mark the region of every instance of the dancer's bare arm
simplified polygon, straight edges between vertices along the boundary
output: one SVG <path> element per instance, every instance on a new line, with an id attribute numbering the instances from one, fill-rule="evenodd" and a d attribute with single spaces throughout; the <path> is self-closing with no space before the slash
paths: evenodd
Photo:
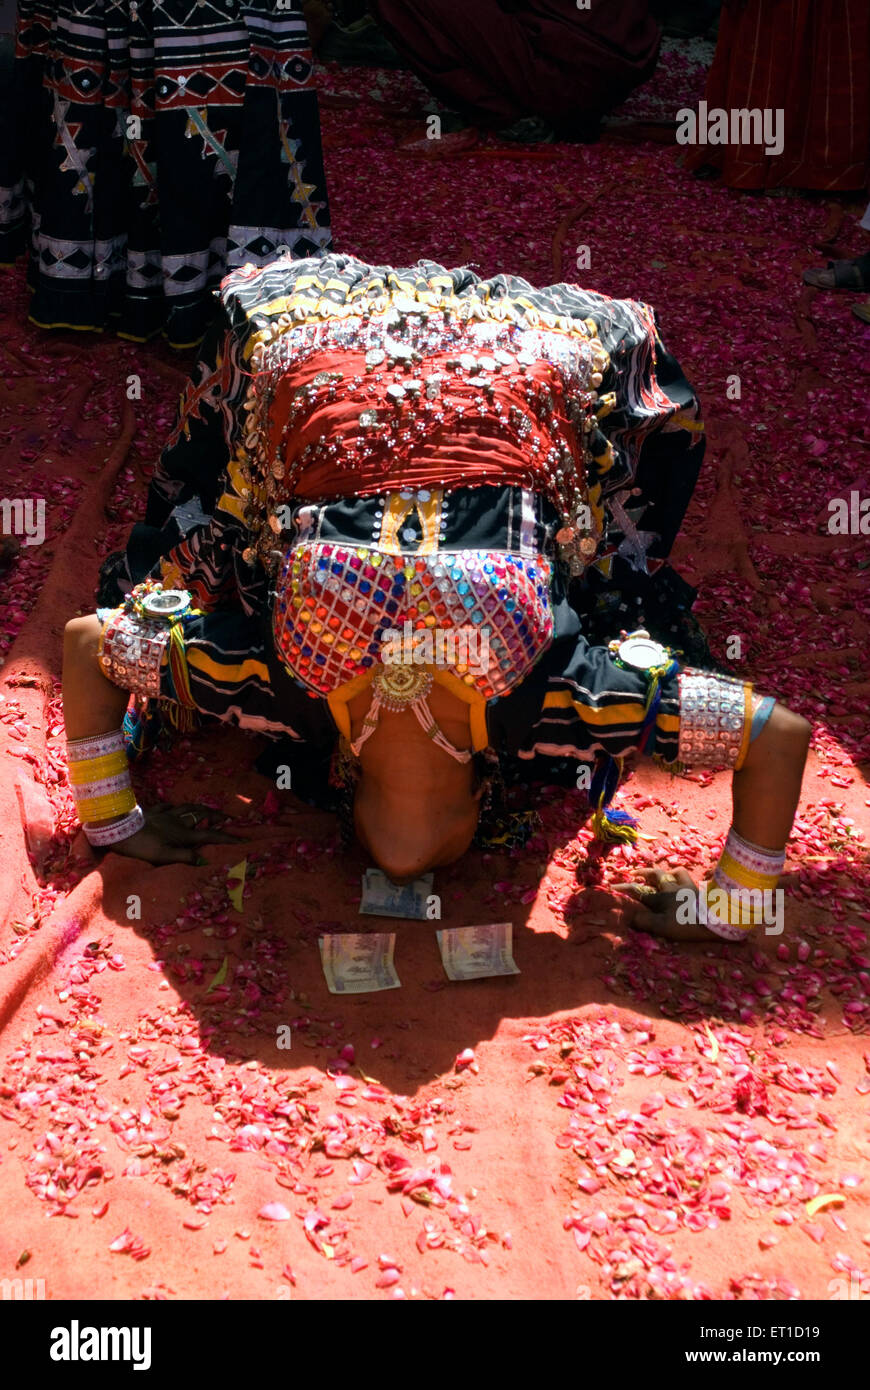
<path id="1" fill-rule="evenodd" d="M 803 774 L 812 728 L 805 719 L 777 703 L 759 736 L 751 743 L 742 767 L 734 773 L 732 786 L 733 828 L 743 839 L 770 851 L 782 850 L 788 840 L 799 800 Z M 655 869 L 644 875 L 642 888 L 654 887 L 658 890 L 655 897 L 644 896 L 626 906 L 626 919 L 631 926 L 676 940 L 709 940 L 718 938 L 702 923 L 681 922 L 677 920 L 678 891 L 694 885 L 689 870 L 681 869 L 665 875 Z M 636 900 L 637 885 L 620 885 Z"/>
<path id="2" fill-rule="evenodd" d="M 71 740 L 83 739 L 117 730 L 121 725 L 129 698 L 128 693 L 109 681 L 100 668 L 98 654 L 101 623 L 95 614 L 72 619 L 66 626 L 64 637 L 63 688 L 64 716 L 67 738 Z M 191 803 L 174 807 L 161 806 L 145 811 L 146 823 L 137 833 L 111 847 L 114 853 L 157 864 L 198 862 L 198 846 L 210 843 L 235 843 L 237 838 L 216 828 L 227 818 L 207 807 Z"/>

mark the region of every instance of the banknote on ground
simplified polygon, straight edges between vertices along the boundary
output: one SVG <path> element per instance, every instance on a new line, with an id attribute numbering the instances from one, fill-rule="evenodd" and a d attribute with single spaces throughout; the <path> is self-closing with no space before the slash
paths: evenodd
<path id="1" fill-rule="evenodd" d="M 512 923 L 507 923 L 438 930 L 436 934 L 444 968 L 450 980 L 464 980 L 521 973 L 512 957 Z"/>
<path id="2" fill-rule="evenodd" d="M 434 876 L 430 871 L 410 884 L 401 886 L 394 884 L 378 869 L 371 868 L 366 870 L 362 880 L 362 895 L 359 910 L 360 914 L 397 917 L 418 920 L 427 920 L 427 901 L 432 893 Z"/>
<path id="3" fill-rule="evenodd" d="M 372 992 L 400 987 L 400 982 L 393 963 L 395 933 L 383 934 L 331 934 L 318 937 L 324 975 L 330 992 L 336 994 Z"/>

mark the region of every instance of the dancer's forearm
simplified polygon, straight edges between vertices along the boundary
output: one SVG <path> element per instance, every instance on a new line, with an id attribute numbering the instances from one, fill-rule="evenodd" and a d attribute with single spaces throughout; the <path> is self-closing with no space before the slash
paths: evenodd
<path id="1" fill-rule="evenodd" d="M 710 911 L 705 923 L 716 934 L 729 939 L 743 939 L 746 930 L 767 920 L 777 901 L 774 895 L 785 861 L 785 849 L 797 808 L 811 730 L 807 721 L 777 703 L 757 739 L 751 742 L 744 764 L 733 776 L 733 823 L 713 875 L 713 890 L 707 893 L 706 903 Z"/>
<path id="2" fill-rule="evenodd" d="M 776 703 L 761 733 L 751 742 L 742 768 L 733 775 L 733 822 L 720 859 L 703 891 L 704 902 L 696 902 L 697 888 L 687 870 L 679 869 L 673 874 L 654 869 L 641 874 L 642 883 L 619 885 L 637 899 L 628 914 L 628 924 L 674 940 L 690 941 L 718 939 L 746 941 L 751 928 L 766 920 L 785 858 L 785 848 L 797 809 L 811 729 L 806 720 Z"/>
<path id="3" fill-rule="evenodd" d="M 100 669 L 97 656 L 101 625 L 95 614 L 71 620 L 66 626 L 64 637 L 63 683 L 64 720 L 68 739 L 77 740 L 117 730 L 122 722 L 129 698 L 128 693 L 109 681 Z"/>
<path id="4" fill-rule="evenodd" d="M 65 628 L 63 683 L 64 713 L 70 783 L 80 820 L 91 843 L 98 846 L 114 845 L 138 833 L 144 824 L 144 814 L 138 805 L 132 788 L 127 758 L 120 729 L 128 699 L 127 693 L 109 681 L 100 669 L 98 654 L 101 625 L 96 615 L 71 620 Z"/>
<path id="5" fill-rule="evenodd" d="M 145 813 L 135 801 L 120 729 L 130 695 L 107 679 L 100 668 L 98 654 L 101 625 L 96 615 L 70 620 L 65 629 L 63 682 L 64 719 L 66 724 L 70 781 L 82 825 L 92 845 L 155 864 L 198 863 L 200 846 L 212 843 L 237 843 L 237 838 L 217 828 L 226 818 L 208 806 L 190 802 L 175 808 L 154 808 Z"/>
<path id="6" fill-rule="evenodd" d="M 743 767 L 734 774 L 732 788 L 733 812 L 733 828 L 743 839 L 769 850 L 783 850 L 789 837 L 799 799 L 803 774 L 812 727 L 805 719 L 777 703 L 760 734 L 750 745 Z"/>

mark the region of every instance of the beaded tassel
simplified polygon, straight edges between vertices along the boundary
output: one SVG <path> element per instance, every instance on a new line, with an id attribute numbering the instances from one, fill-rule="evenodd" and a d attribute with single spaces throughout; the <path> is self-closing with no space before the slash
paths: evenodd
<path id="1" fill-rule="evenodd" d="M 635 843 L 637 839 L 637 821 L 627 812 L 608 806 L 618 787 L 622 771 L 622 759 L 614 759 L 610 754 L 601 754 L 597 761 L 588 795 L 590 803 L 594 808 L 591 823 L 595 837 L 604 843 Z"/>

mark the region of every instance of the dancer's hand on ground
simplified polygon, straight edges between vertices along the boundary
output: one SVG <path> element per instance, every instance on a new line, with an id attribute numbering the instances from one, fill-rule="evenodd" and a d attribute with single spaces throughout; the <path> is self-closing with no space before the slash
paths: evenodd
<path id="1" fill-rule="evenodd" d="M 652 869 L 642 871 L 635 882 L 612 885 L 616 891 L 627 896 L 624 917 L 630 927 L 675 941 L 706 941 L 720 944 L 723 940 L 698 920 L 697 902 L 700 891 L 687 869 L 678 868 L 672 871 Z M 690 890 L 694 895 L 696 905 L 694 913 L 686 913 L 687 901 L 684 890 Z M 696 918 L 694 922 L 678 920 L 678 910 L 681 918 L 688 916 Z"/>
<path id="2" fill-rule="evenodd" d="M 242 843 L 238 837 L 218 829 L 228 818 L 222 813 L 198 803 L 186 803 L 175 807 L 160 805 L 145 811 L 145 826 L 135 834 L 111 847 L 113 852 L 157 865 L 176 863 L 196 864 L 200 861 L 199 846 L 215 843 Z"/>

